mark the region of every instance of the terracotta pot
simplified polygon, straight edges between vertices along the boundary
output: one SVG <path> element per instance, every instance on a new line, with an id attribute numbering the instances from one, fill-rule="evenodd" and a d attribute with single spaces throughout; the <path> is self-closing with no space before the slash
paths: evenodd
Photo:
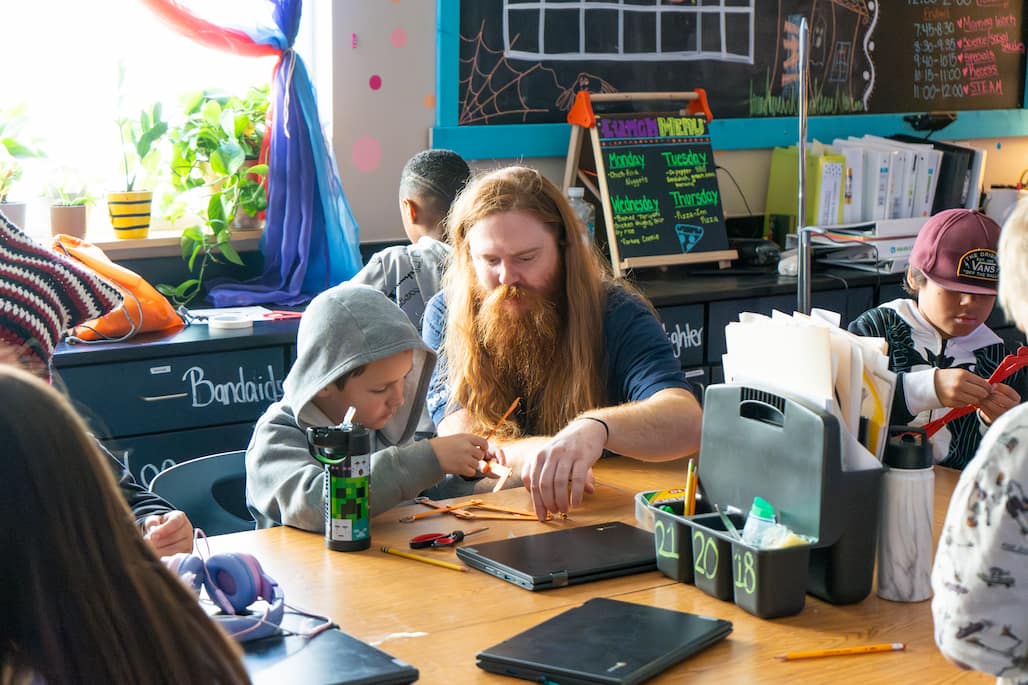
<path id="1" fill-rule="evenodd" d="M 26 203 L 22 202 L 2 202 L 0 205 L 0 211 L 6 216 L 9 221 L 25 231 L 26 228 L 25 224 L 26 218 Z"/>
<path id="2" fill-rule="evenodd" d="M 152 191 L 112 191 L 107 193 L 107 199 L 110 218 L 116 237 L 123 239 L 142 239 L 148 236 L 150 224 L 151 212 Z"/>
<path id="3" fill-rule="evenodd" d="M 83 239 L 86 233 L 87 213 L 86 205 L 50 205 L 50 226 L 52 235 L 64 234 Z"/>

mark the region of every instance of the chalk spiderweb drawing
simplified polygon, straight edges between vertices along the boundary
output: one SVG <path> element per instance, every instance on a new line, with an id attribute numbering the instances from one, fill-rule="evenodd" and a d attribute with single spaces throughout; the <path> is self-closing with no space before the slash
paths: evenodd
<path id="1" fill-rule="evenodd" d="M 490 48 L 485 42 L 483 34 L 484 23 L 476 35 L 469 38 L 461 35 L 462 47 L 461 54 L 471 54 L 468 58 L 461 58 L 461 74 L 467 73 L 467 77 L 460 80 L 459 90 L 462 94 L 459 117 L 459 125 L 488 123 L 493 119 L 519 116 L 526 122 L 530 114 L 546 114 L 550 109 L 543 107 L 534 107 L 528 103 L 527 93 L 533 90 L 531 83 L 536 79 L 543 79 L 555 85 L 558 91 L 566 90 L 553 71 L 537 62 L 520 71 L 503 54 L 502 50 Z"/>

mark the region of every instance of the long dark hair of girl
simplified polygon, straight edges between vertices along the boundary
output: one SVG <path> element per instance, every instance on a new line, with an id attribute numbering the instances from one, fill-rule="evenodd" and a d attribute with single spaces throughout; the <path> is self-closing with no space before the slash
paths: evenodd
<path id="1" fill-rule="evenodd" d="M 0 364 L 0 481 L 5 489 L 0 504 L 0 669 L 17 678 L 35 676 L 49 683 L 133 683 L 139 685 L 173 683 L 249 683 L 239 657 L 239 649 L 204 612 L 184 584 L 161 563 L 142 538 L 97 447 L 68 401 L 44 382 L 19 369 Z"/>

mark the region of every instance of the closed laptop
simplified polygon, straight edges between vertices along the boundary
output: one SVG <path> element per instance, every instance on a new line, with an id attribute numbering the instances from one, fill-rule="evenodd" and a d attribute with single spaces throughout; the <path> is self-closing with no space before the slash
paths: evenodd
<path id="1" fill-rule="evenodd" d="M 609 522 L 458 547 L 457 556 L 470 566 L 530 590 L 542 590 L 654 570 L 656 566 L 655 546 L 652 533 L 622 522 Z"/>
<path id="2" fill-rule="evenodd" d="M 731 632 L 733 624 L 724 620 L 678 611 L 604 598 L 595 598 L 482 651 L 477 656 L 477 666 L 491 672 L 541 682 L 565 685 L 636 685 L 721 640 Z"/>
<path id="3" fill-rule="evenodd" d="M 310 639 L 300 635 L 267 638 L 245 643 L 243 661 L 254 685 L 285 685 L 291 683 L 302 683 L 306 685 L 404 685 L 418 680 L 419 671 L 414 667 L 360 640 L 333 628 Z"/>

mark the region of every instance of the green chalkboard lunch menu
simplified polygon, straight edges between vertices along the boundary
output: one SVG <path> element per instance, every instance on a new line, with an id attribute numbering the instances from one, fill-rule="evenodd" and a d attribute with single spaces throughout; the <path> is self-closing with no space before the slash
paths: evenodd
<path id="1" fill-rule="evenodd" d="M 728 241 L 706 118 L 673 114 L 597 114 L 592 134 L 595 148 L 599 149 L 597 169 L 609 233 L 616 242 L 617 258 L 626 263 L 646 264 L 646 257 L 671 263 L 678 261 L 697 261 L 682 256 L 728 250 Z"/>
<path id="2" fill-rule="evenodd" d="M 715 118 L 795 116 L 799 69 L 799 30 L 801 18 L 809 25 L 810 115 L 1022 108 L 1025 82 L 1025 3 L 1021 0 L 627 0 L 618 3 L 589 0 L 463 0 L 460 4 L 459 126 L 562 122 L 577 92 L 667 91 L 705 88 Z"/>

